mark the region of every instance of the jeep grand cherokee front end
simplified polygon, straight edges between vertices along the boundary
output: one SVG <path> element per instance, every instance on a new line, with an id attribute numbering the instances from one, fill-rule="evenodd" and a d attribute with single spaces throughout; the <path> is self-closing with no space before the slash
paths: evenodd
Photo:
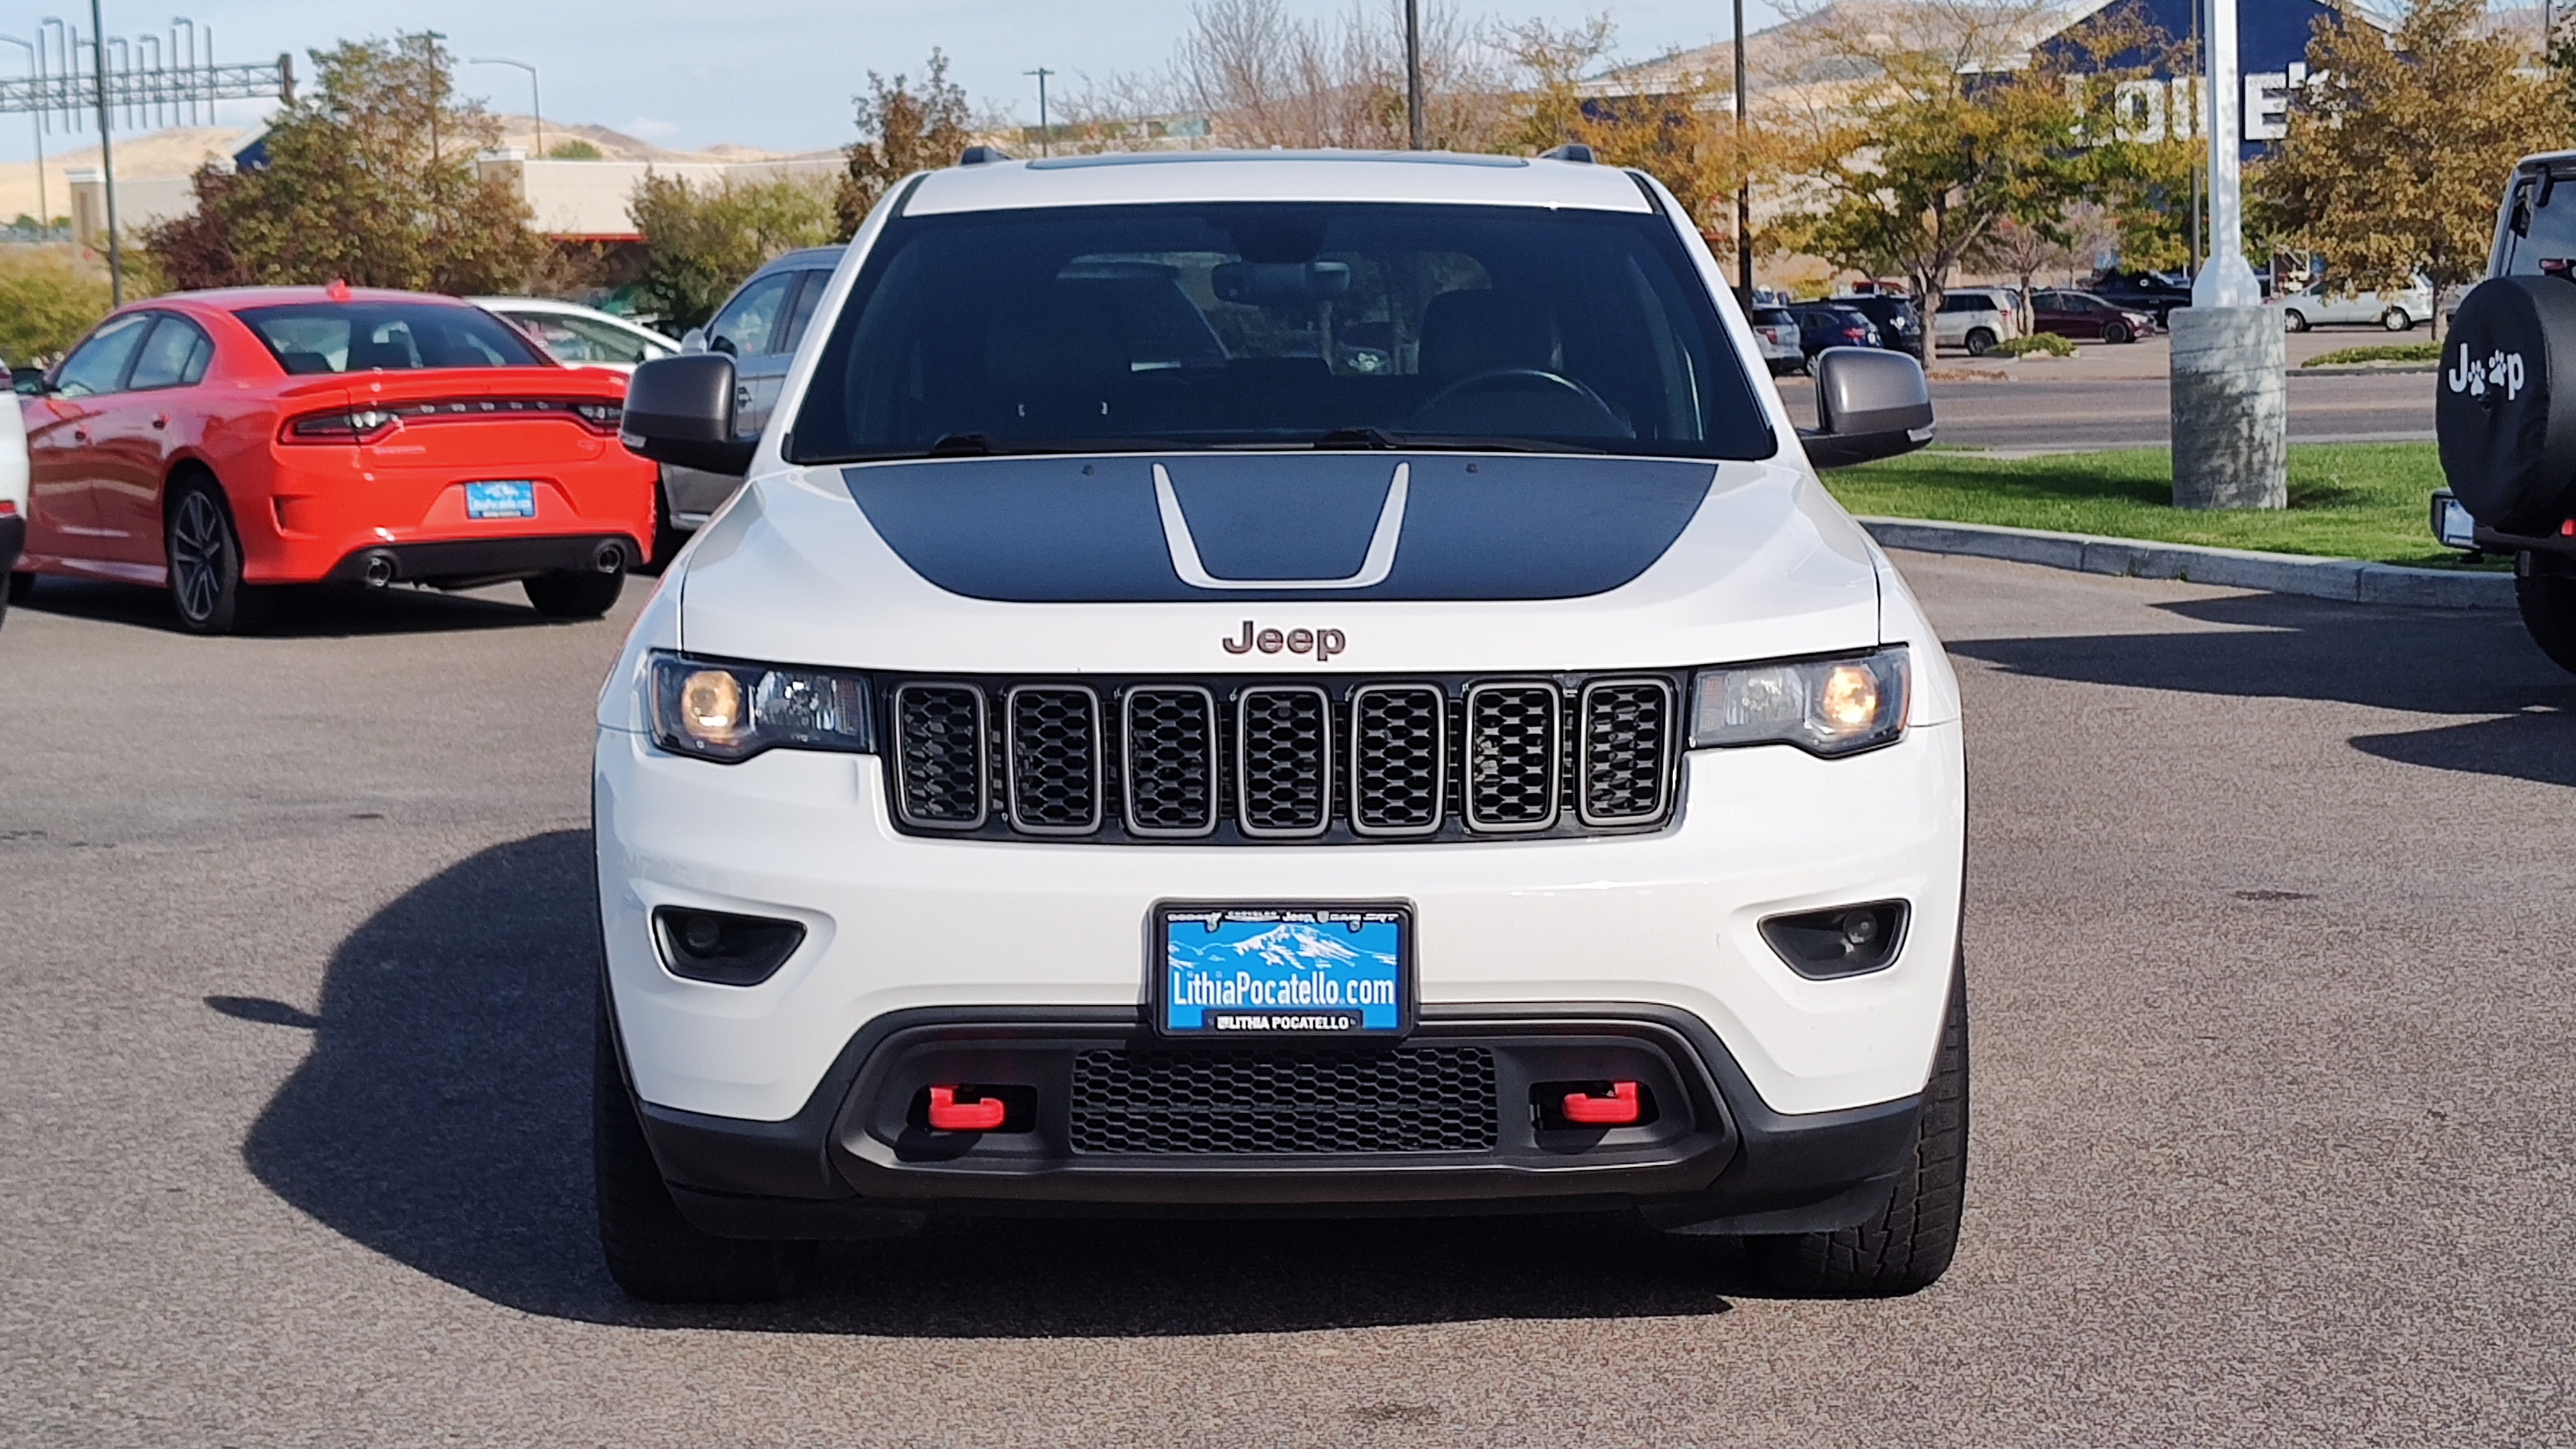
<path id="1" fill-rule="evenodd" d="M 1702 242 L 1650 178 L 1570 159 L 1262 153 L 994 162 L 915 177 L 876 210 L 833 278 L 766 437 L 736 440 L 728 359 L 685 355 L 639 369 L 625 414 L 630 446 L 674 464 L 744 468 L 750 482 L 668 571 L 601 697 L 595 788 L 604 970 L 597 1135 L 603 1238 L 618 1281 L 645 1297 L 759 1297 L 783 1291 L 817 1238 L 895 1234 L 933 1214 L 1022 1211 L 1291 1213 L 1633 1208 L 1670 1230 L 1743 1235 L 1784 1280 L 1831 1292 L 1907 1292 L 1939 1276 L 1956 1241 L 1964 1167 L 1966 1062 L 1960 936 L 1964 785 L 1957 688 L 1938 641 L 1890 564 L 1817 483 L 1811 465 L 1904 450 L 1931 434 L 1919 369 L 1893 353 L 1826 354 L 1822 433 L 1801 440 Z"/>

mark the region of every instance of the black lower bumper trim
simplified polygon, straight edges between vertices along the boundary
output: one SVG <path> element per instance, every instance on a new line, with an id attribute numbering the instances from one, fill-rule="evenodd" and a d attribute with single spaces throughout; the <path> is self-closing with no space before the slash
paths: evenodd
<path id="1" fill-rule="evenodd" d="M 443 587 L 468 587 L 557 573 L 620 572 L 646 561 L 645 545 L 621 533 L 591 534 L 471 539 L 374 546 L 352 552 L 336 563 L 326 576 L 326 581 L 348 583 L 414 582 Z M 601 569 L 605 551 L 614 549 L 619 557 L 613 568 Z"/>
<path id="2" fill-rule="evenodd" d="M 1667 1007 L 1591 1005 L 1426 1009 L 1412 1043 L 1481 1043 L 1496 1054 L 1502 1138 L 1491 1152 L 1229 1156 L 1076 1153 L 1070 1149 L 1067 1093 L 1048 1076 L 1075 1051 L 1144 1041 L 1133 1009 L 923 1010 L 882 1018 L 851 1041 L 801 1112 L 782 1122 L 745 1122 L 641 1104 L 645 1133 L 684 1213 L 705 1230 L 736 1237 L 881 1237 L 926 1214 L 1027 1213 L 1284 1216 L 1639 1209 L 1660 1226 L 1708 1231 L 1783 1232 L 1852 1225 L 1878 1211 L 1913 1145 L 1919 1098 L 1795 1117 L 1770 1111 L 1704 1021 Z M 922 1082 L 1033 1082 L 1042 1105 L 1032 1131 L 928 1135 L 906 1117 Z M 1531 1083 L 1593 1076 L 1646 1079 L 1660 1108 L 1653 1123 L 1640 1127 L 1553 1133 L 1530 1116 Z"/>

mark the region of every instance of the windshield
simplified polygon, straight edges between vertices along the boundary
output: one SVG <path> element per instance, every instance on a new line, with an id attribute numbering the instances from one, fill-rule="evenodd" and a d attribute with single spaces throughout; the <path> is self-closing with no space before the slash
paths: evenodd
<path id="1" fill-rule="evenodd" d="M 1742 458 L 1770 457 L 1777 446 L 1714 309 L 1668 222 L 1655 214 L 1423 205 L 1176 204 L 993 212 L 896 221 L 877 244 L 827 342 L 786 446 L 790 461 L 809 463 L 951 451 L 1146 449 L 1237 446 L 1461 446 Z"/>
<path id="2" fill-rule="evenodd" d="M 546 365 L 524 337 L 488 313 L 472 307 L 431 303 L 302 303 L 244 310 L 239 315 L 290 374 L 339 373 L 375 369 L 400 370 Z"/>

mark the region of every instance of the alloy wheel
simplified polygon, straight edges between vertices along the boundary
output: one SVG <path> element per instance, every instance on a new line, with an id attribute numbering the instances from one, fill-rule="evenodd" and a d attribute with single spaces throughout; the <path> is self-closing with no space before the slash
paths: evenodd
<path id="1" fill-rule="evenodd" d="M 214 613 L 220 594 L 228 542 L 221 513 L 211 498 L 203 492 L 191 492 L 183 499 L 171 530 L 171 568 L 174 593 L 180 610 L 192 621 L 203 621 Z"/>

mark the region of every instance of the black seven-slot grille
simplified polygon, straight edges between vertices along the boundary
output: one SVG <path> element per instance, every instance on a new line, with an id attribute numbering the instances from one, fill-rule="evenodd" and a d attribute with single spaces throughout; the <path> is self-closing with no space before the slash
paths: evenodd
<path id="1" fill-rule="evenodd" d="M 1178 841 L 1354 843 L 1582 835 L 1659 828 L 1671 819 L 1681 722 L 1677 677 L 1641 675 L 1337 682 L 888 680 L 887 752 L 898 827 L 912 833 L 1113 843 Z"/>
<path id="2" fill-rule="evenodd" d="M 1389 1050 L 1235 1049 L 1219 1052 L 1095 1049 L 1074 1056 L 1069 1135 L 1077 1153 L 1205 1154 L 1487 1152 L 1495 1148 L 1500 1128 L 1493 1052 L 1482 1046 L 1409 1046 Z"/>

